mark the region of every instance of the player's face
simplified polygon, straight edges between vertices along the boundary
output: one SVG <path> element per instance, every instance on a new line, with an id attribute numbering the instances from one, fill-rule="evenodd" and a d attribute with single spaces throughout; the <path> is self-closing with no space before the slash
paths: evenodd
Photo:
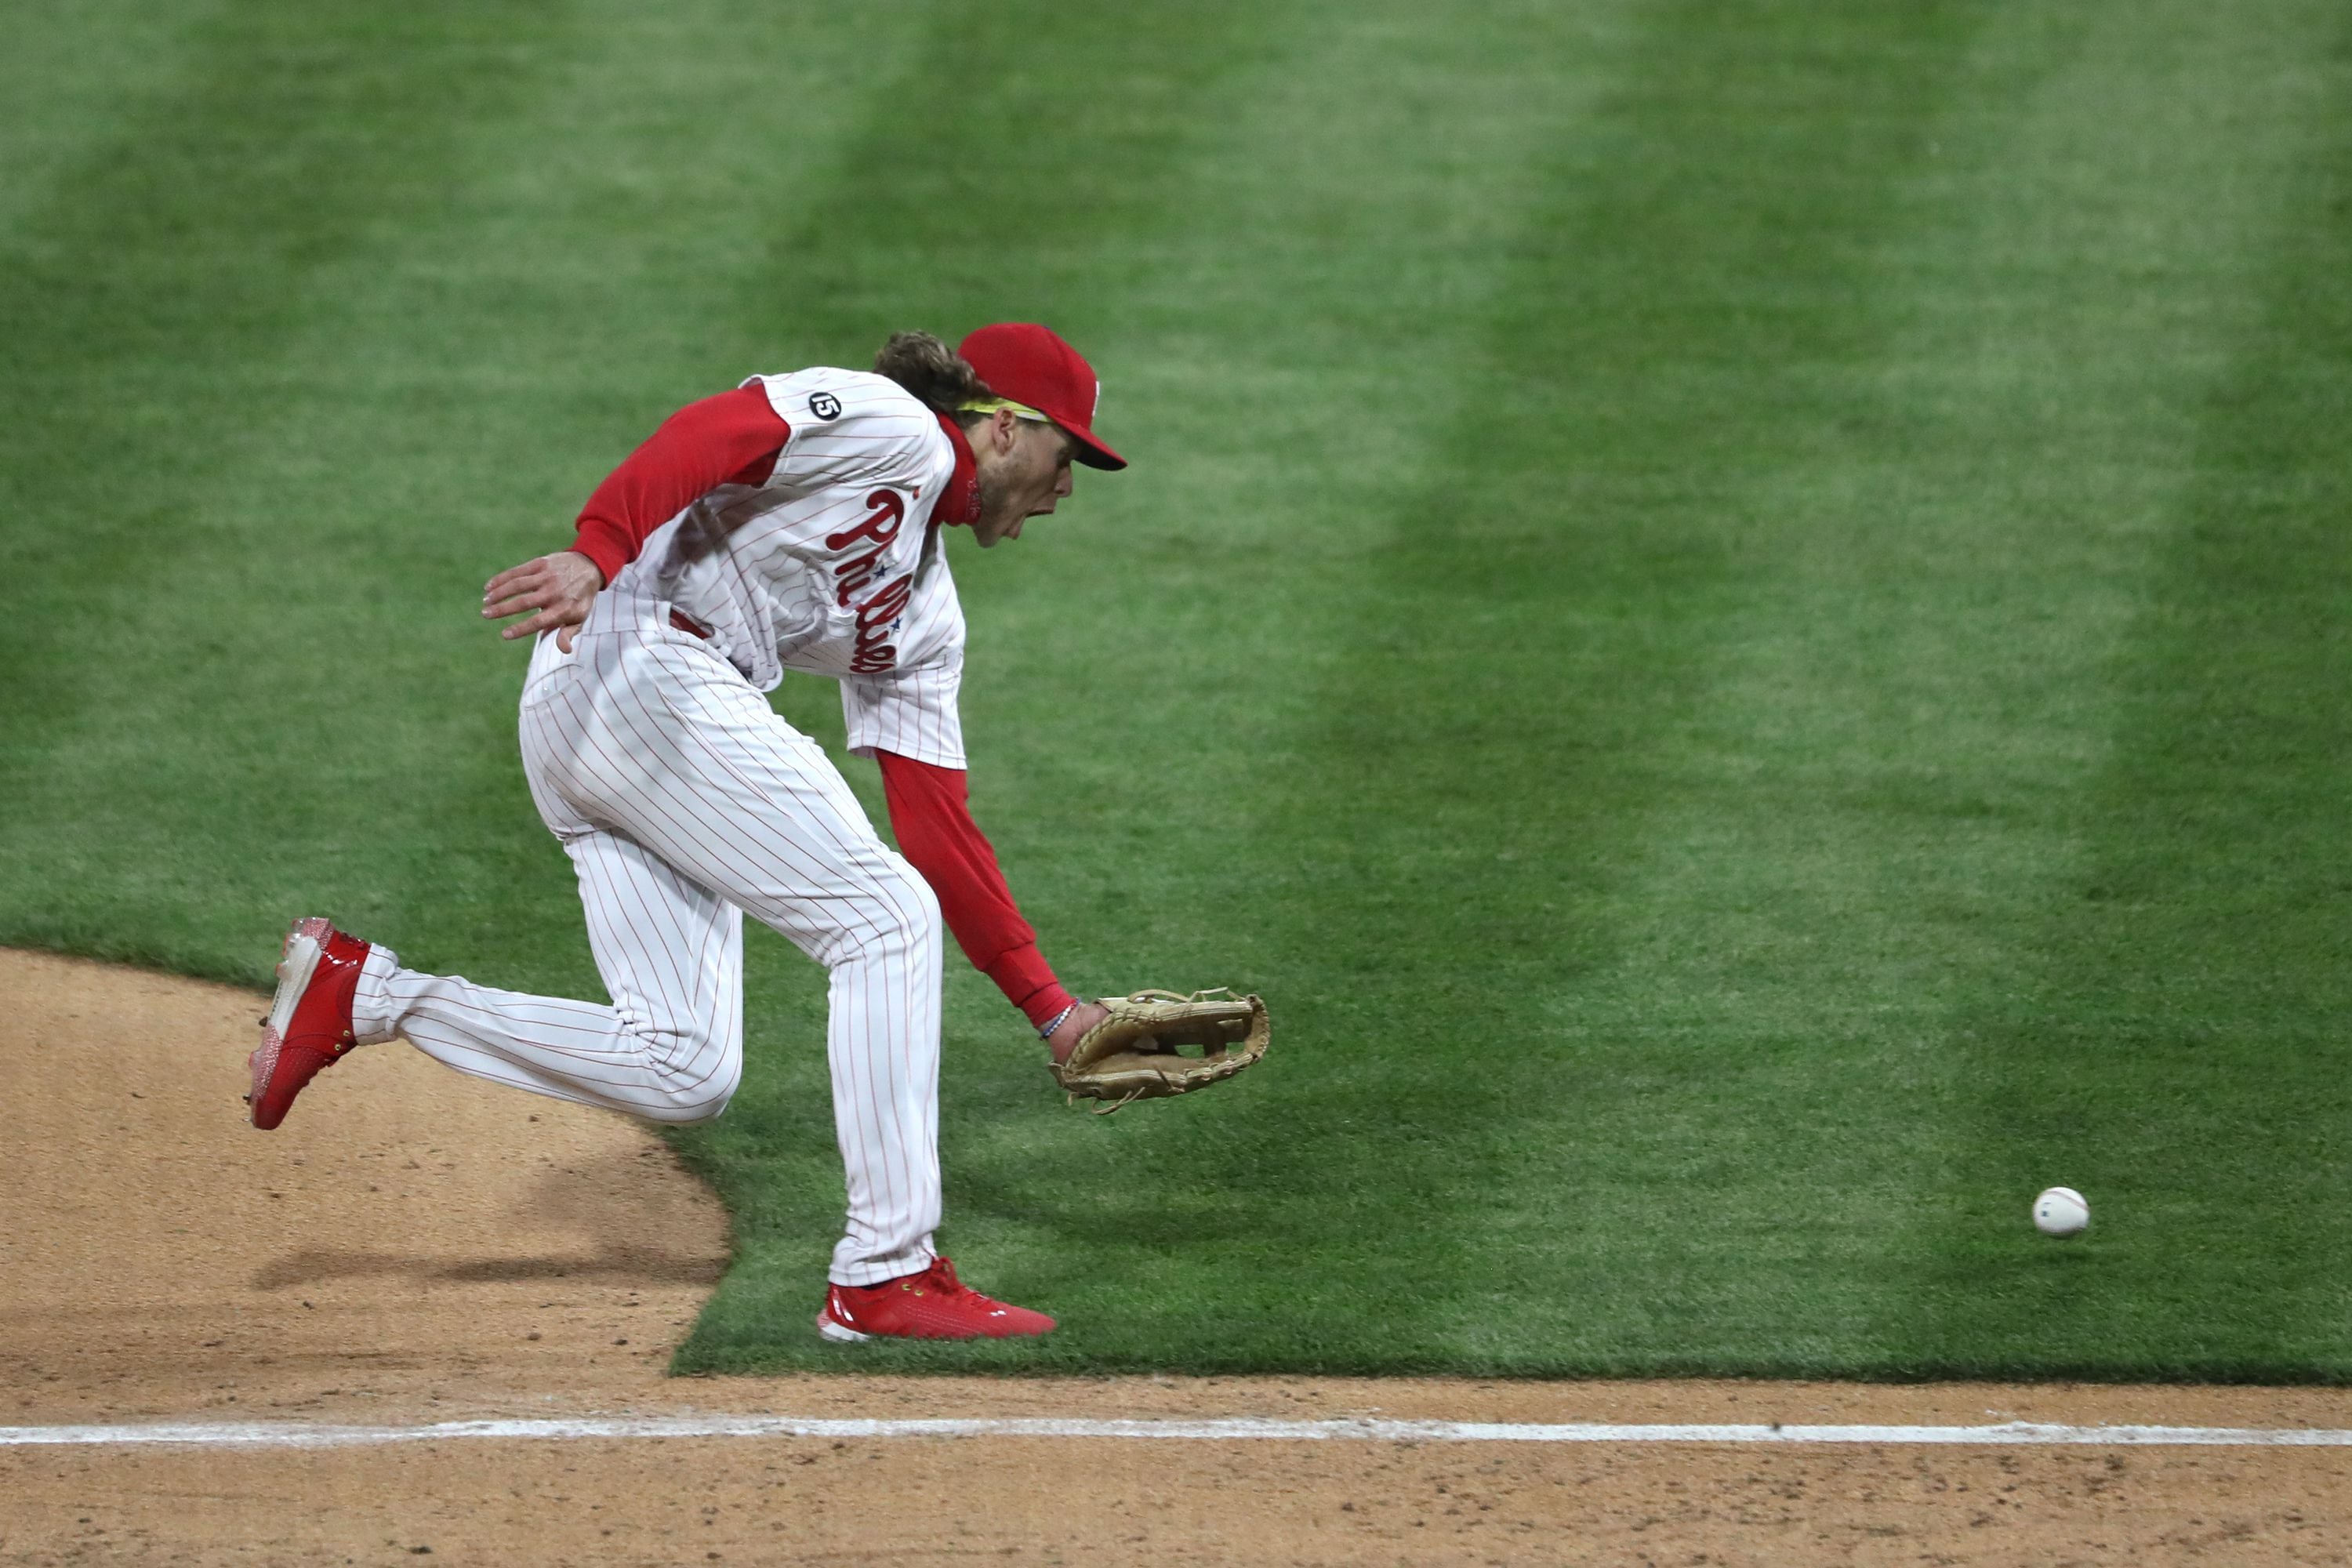
<path id="1" fill-rule="evenodd" d="M 1050 513 L 1072 490 L 1076 443 L 1056 426 L 1016 419 L 1003 438 L 976 448 L 982 509 L 972 530 L 981 547 L 987 548 L 1004 539 L 1017 539 L 1027 518 Z"/>

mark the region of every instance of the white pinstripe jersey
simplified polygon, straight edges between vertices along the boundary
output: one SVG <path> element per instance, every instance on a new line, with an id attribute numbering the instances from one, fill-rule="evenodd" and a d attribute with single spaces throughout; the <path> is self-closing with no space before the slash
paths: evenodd
<path id="1" fill-rule="evenodd" d="M 785 375 L 753 377 L 792 432 L 769 479 L 760 486 L 722 485 L 656 531 L 607 591 L 663 603 L 710 629 L 713 645 L 761 691 L 774 689 L 787 668 L 840 679 L 850 748 L 861 756 L 884 749 L 946 768 L 966 766 L 957 705 L 966 627 L 938 530 L 927 526 L 954 472 L 955 450 L 932 411 L 894 382 L 869 373 L 815 367 Z"/>

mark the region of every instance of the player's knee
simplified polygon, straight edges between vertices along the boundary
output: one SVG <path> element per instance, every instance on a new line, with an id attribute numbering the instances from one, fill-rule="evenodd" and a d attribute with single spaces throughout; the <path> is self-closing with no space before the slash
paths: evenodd
<path id="1" fill-rule="evenodd" d="M 722 1113 L 740 1083 L 741 1054 L 740 1037 L 694 1027 L 643 1030 L 641 1034 L 652 1079 L 642 1114 L 665 1124 L 688 1125 L 714 1120 Z"/>
<path id="2" fill-rule="evenodd" d="M 852 944 L 853 951 L 866 954 L 883 951 L 909 952 L 940 945 L 944 923 L 936 893 L 920 875 L 901 860 L 877 879 Z"/>
<path id="3" fill-rule="evenodd" d="M 740 1087 L 742 1068 L 740 1051 L 726 1065 L 723 1074 L 712 1086 L 712 1095 L 705 1120 L 715 1120 L 724 1112 Z"/>
<path id="4" fill-rule="evenodd" d="M 943 914 L 936 893 L 927 880 L 909 868 L 904 879 L 908 886 L 906 897 L 912 906 L 908 920 L 919 929 L 919 933 L 929 941 L 938 942 L 943 930 Z"/>
<path id="5" fill-rule="evenodd" d="M 740 1069 L 730 1073 L 724 1080 L 709 1086 L 708 1089 L 693 1102 L 693 1122 L 707 1122 L 719 1119 L 727 1109 L 740 1086 Z"/>
<path id="6" fill-rule="evenodd" d="M 719 1073 L 693 1078 L 676 1078 L 667 1084 L 659 1104 L 648 1112 L 652 1120 L 671 1125 L 691 1125 L 716 1121 L 728 1107 L 740 1083 L 740 1062 L 727 1065 Z"/>

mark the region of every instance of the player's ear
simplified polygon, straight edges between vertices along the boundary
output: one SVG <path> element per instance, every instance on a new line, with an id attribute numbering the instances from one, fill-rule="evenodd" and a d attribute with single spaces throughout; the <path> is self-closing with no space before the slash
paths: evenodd
<path id="1" fill-rule="evenodd" d="M 998 408 L 991 416 L 992 441 L 995 450 L 1001 455 L 1010 452 L 1017 437 L 1018 416 L 1008 408 Z"/>

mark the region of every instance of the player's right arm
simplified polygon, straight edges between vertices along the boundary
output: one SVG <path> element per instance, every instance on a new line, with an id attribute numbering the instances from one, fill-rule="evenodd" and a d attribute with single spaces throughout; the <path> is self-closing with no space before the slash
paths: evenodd
<path id="1" fill-rule="evenodd" d="M 572 629 L 583 622 L 594 596 L 636 553 L 649 535 L 687 506 L 723 483 L 765 483 L 793 432 L 757 383 L 693 403 L 674 415 L 598 487 L 579 516 L 575 541 L 570 549 L 521 563 L 493 577 L 485 586 L 482 615 L 492 620 L 529 614 L 501 633 L 509 640 L 559 628 L 567 648 Z"/>
<path id="2" fill-rule="evenodd" d="M 969 814 L 966 772 L 927 763 L 887 749 L 877 749 L 891 824 L 901 853 L 933 889 L 945 923 L 972 963 L 1042 1031 L 1055 1063 L 1065 1062 L 1086 1030 L 1108 1015 L 1099 1005 L 1076 999 L 1061 984 L 1039 950 L 1035 933 L 1015 905 L 992 846 Z"/>

